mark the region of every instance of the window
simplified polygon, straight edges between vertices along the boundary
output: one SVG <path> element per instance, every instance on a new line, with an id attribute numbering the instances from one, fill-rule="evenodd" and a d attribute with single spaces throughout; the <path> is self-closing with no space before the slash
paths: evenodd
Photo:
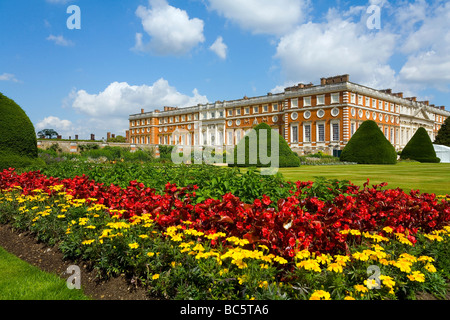
<path id="1" fill-rule="evenodd" d="M 334 93 L 332 94 L 331 95 L 331 104 L 339 103 L 339 93 Z"/>
<path id="2" fill-rule="evenodd" d="M 213 119 L 215 119 L 216 114 L 213 110 L 210 114 L 210 118 Z"/>
<path id="3" fill-rule="evenodd" d="M 187 118 L 189 122 L 190 121 L 192 120 L 192 116 L 190 115 L 189 114 Z"/>
<path id="4" fill-rule="evenodd" d="M 394 130 L 395 129 L 391 128 L 390 133 L 390 139 L 391 143 L 394 143 Z"/>
<path id="5" fill-rule="evenodd" d="M 321 109 L 317 111 L 317 117 L 321 118 L 325 115 L 325 111 L 322 109 Z"/>
<path id="6" fill-rule="evenodd" d="M 179 122 L 179 116 L 177 116 L 176 115 L 175 120 L 176 123 Z"/>
<path id="7" fill-rule="evenodd" d="M 298 99 L 291 99 L 291 108 L 298 108 Z"/>
<path id="8" fill-rule="evenodd" d="M 335 117 L 339 115 L 339 109 L 337 108 L 333 108 L 331 111 L 332 116 Z"/>
<path id="9" fill-rule="evenodd" d="M 352 93 L 351 96 L 351 103 L 355 104 L 356 102 L 356 95 Z"/>
<path id="10" fill-rule="evenodd" d="M 230 109 L 228 111 L 228 116 L 233 116 L 233 111 L 234 110 Z"/>
<path id="11" fill-rule="evenodd" d="M 204 112 L 202 114 L 202 119 L 207 119 L 207 114 L 208 113 Z"/>
<path id="12" fill-rule="evenodd" d="M 272 106 L 272 111 L 275 112 L 273 111 L 278 111 L 278 104 L 276 103 L 275 102 Z"/>
<path id="13" fill-rule="evenodd" d="M 298 126 L 296 125 L 294 126 L 292 126 L 292 135 L 291 142 L 294 143 L 298 143 Z"/>
<path id="14" fill-rule="evenodd" d="M 324 95 L 320 95 L 318 96 L 317 97 L 317 105 L 324 105 L 325 101 L 325 97 Z"/>
<path id="15" fill-rule="evenodd" d="M 298 113 L 297 112 L 293 112 L 291 115 L 291 119 L 295 121 L 296 120 L 298 119 Z"/>
<path id="16" fill-rule="evenodd" d="M 185 120 L 185 115 L 182 115 L 181 117 L 181 121 L 184 122 Z"/>
<path id="17" fill-rule="evenodd" d="M 131 126 L 135 126 L 135 121 L 132 121 L 131 124 Z"/>
<path id="18" fill-rule="evenodd" d="M 228 145 L 233 145 L 233 133 L 232 131 L 228 131 L 228 135 L 227 142 Z"/>
<path id="19" fill-rule="evenodd" d="M 361 105 L 363 104 L 363 97 L 359 95 L 358 96 L 358 104 Z"/>
<path id="20" fill-rule="evenodd" d="M 332 141 L 339 141 L 339 123 L 332 123 Z"/>
<path id="21" fill-rule="evenodd" d="M 241 109 L 236 109 L 236 115 L 239 115 L 237 116 L 241 115 Z"/>
<path id="22" fill-rule="evenodd" d="M 372 107 L 375 108 L 376 108 L 376 99 L 372 99 Z"/>
<path id="23" fill-rule="evenodd" d="M 382 109 L 382 106 L 383 102 L 382 101 L 378 101 L 378 108 L 381 109 Z"/>
<path id="24" fill-rule="evenodd" d="M 223 118 L 224 114 L 223 111 L 220 111 L 219 113 L 219 117 L 222 118 Z"/>
<path id="25" fill-rule="evenodd" d="M 244 114 L 249 114 L 250 112 L 250 108 L 248 107 L 247 106 L 244 110 Z"/>
<path id="26" fill-rule="evenodd" d="M 311 125 L 309 124 L 305 125 L 304 126 L 304 142 L 309 142 L 307 143 L 311 142 Z"/>
<path id="27" fill-rule="evenodd" d="M 304 106 L 306 107 L 311 106 L 311 97 L 304 97 L 303 100 Z"/>
<path id="28" fill-rule="evenodd" d="M 263 112 L 268 112 L 268 105 L 264 105 L 263 108 Z"/>
<path id="29" fill-rule="evenodd" d="M 305 111 L 303 114 L 303 115 L 305 119 L 309 119 L 311 117 L 311 113 L 308 109 L 308 111 Z"/>
<path id="30" fill-rule="evenodd" d="M 385 127 L 385 136 L 387 139 L 389 134 L 388 127 Z"/>
<path id="31" fill-rule="evenodd" d="M 163 119 L 159 118 L 158 123 L 161 124 L 162 124 L 162 120 Z"/>
<path id="32" fill-rule="evenodd" d="M 325 140 L 325 124 L 322 123 L 317 125 L 318 136 L 318 140 L 316 141 L 320 142 L 324 142 Z"/>
<path id="33" fill-rule="evenodd" d="M 194 115 L 194 120 L 198 120 L 198 116 L 199 117 L 197 113 L 195 114 Z"/>
<path id="34" fill-rule="evenodd" d="M 170 117 L 169 122 L 170 123 L 174 122 L 173 121 L 173 117 Z"/>
<path id="35" fill-rule="evenodd" d="M 353 121 L 351 124 L 350 136 L 353 136 L 354 132 L 355 134 L 356 126 L 356 125 Z"/>
<path id="36" fill-rule="evenodd" d="M 259 113 L 259 107 L 258 106 L 254 106 L 253 108 L 253 112 L 254 114 Z"/>

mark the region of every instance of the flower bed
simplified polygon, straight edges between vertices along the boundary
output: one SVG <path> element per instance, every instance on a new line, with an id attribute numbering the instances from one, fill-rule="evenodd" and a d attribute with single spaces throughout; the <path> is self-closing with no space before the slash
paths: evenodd
<path id="1" fill-rule="evenodd" d="M 11 170 L 5 170 L 0 175 L 0 222 L 11 223 L 19 228 L 33 231 L 42 240 L 58 245 L 67 257 L 90 260 L 105 276 L 126 272 L 150 287 L 153 292 L 170 298 L 223 299 L 328 298 L 400 298 L 402 292 L 410 294 L 422 289 L 443 295 L 448 269 L 445 259 L 450 259 L 445 248 L 449 241 L 450 203 L 445 199 L 415 191 L 408 194 L 400 190 L 382 190 L 383 185 L 360 188 L 350 184 L 338 195 L 324 201 L 308 196 L 313 182 L 298 182 L 290 197 L 279 199 L 274 203 L 265 195 L 249 204 L 229 193 L 218 199 L 210 199 L 194 204 L 196 186 L 180 188 L 167 182 L 164 195 L 133 180 L 127 188 L 98 184 L 84 176 L 71 179 L 48 178 L 37 172 L 18 174 Z M 374 289 L 375 284 L 367 274 L 367 268 L 377 265 L 381 273 L 381 289 Z"/>

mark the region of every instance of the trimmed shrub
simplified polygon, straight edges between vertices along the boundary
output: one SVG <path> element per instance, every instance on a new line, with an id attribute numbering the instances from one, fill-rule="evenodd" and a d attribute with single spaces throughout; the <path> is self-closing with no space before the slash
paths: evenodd
<path id="1" fill-rule="evenodd" d="M 396 164 L 397 160 L 397 154 L 394 147 L 392 145 L 386 138 L 375 121 L 369 120 L 362 123 L 343 150 L 339 161 L 354 162 L 361 164 Z"/>
<path id="2" fill-rule="evenodd" d="M 428 134 L 424 128 L 420 127 L 405 147 L 402 152 L 400 156 L 401 160 L 415 160 L 420 162 L 431 163 L 439 163 L 440 159 L 436 155 L 432 142 Z"/>
<path id="3" fill-rule="evenodd" d="M 252 166 L 261 167 L 269 167 L 273 165 L 272 163 L 264 163 L 267 161 L 262 161 L 261 156 L 264 155 L 271 159 L 272 152 L 271 147 L 271 136 L 276 133 L 279 144 L 279 167 L 296 167 L 300 166 L 300 160 L 297 154 L 292 151 L 287 143 L 281 135 L 272 130 L 270 126 L 265 123 L 262 123 L 253 128 L 256 138 L 256 143 L 250 140 L 252 133 L 244 137 L 234 149 L 234 163 L 228 164 L 229 166 L 246 167 Z M 238 156 L 238 150 L 245 150 L 245 161 L 237 161 L 241 158 Z M 260 152 L 260 145 L 267 146 L 265 154 Z M 261 135 L 261 130 L 265 130 L 268 133 L 265 135 Z"/>
<path id="4" fill-rule="evenodd" d="M 34 163 L 38 157 L 37 141 L 34 127 L 30 120 L 22 108 L 9 98 L 0 93 L 0 170 L 11 167 L 18 168 Z"/>

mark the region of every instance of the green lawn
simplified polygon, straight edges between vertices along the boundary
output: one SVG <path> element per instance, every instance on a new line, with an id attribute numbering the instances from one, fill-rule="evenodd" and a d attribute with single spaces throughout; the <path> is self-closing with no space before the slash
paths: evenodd
<path id="1" fill-rule="evenodd" d="M 315 180 L 314 177 L 322 176 L 329 179 L 349 180 L 353 183 L 360 186 L 369 179 L 371 184 L 375 184 L 387 182 L 389 188 L 394 188 L 399 187 L 408 192 L 412 189 L 417 189 L 425 193 L 450 194 L 450 164 L 431 164 L 412 162 L 401 162 L 395 165 L 340 165 L 318 166 L 302 166 L 298 168 L 280 168 L 280 171 L 287 180 L 295 181 L 302 180 L 302 181 Z"/>
<path id="2" fill-rule="evenodd" d="M 0 247 L 0 300 L 89 300 L 83 294 L 81 290 L 71 290 L 67 288 L 66 281 L 58 277 L 57 275 L 44 272 L 9 253 Z"/>

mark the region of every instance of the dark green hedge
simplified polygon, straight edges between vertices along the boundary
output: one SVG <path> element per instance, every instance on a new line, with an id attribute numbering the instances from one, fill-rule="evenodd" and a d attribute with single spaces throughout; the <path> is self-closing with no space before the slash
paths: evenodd
<path id="1" fill-rule="evenodd" d="M 415 160 L 420 162 L 429 163 L 439 163 L 440 159 L 436 155 L 432 142 L 428 134 L 424 128 L 420 127 L 416 132 L 408 143 L 402 151 L 400 157 L 403 160 Z"/>
<path id="2" fill-rule="evenodd" d="M 361 124 L 341 153 L 340 160 L 348 162 L 356 162 L 359 164 L 396 164 L 397 160 L 397 154 L 394 147 L 392 145 L 386 138 L 378 126 L 377 123 L 371 120 L 367 120 Z"/>
<path id="3" fill-rule="evenodd" d="M 12 100 L 0 93 L 0 150 L 5 154 L 15 154 L 31 158 L 37 158 L 38 154 L 37 149 L 37 142 L 35 130 L 33 125 L 28 117 L 21 107 Z"/>
<path id="4" fill-rule="evenodd" d="M 300 160 L 297 154 L 292 151 L 283 137 L 271 129 L 271 127 L 265 123 L 261 123 L 254 128 L 256 135 L 256 147 L 253 143 L 249 143 L 250 139 L 249 136 L 245 136 L 234 149 L 234 163 L 229 163 L 228 166 L 245 167 L 253 166 L 260 167 L 270 167 L 274 165 L 271 163 L 263 163 L 266 161 L 261 161 L 260 156 L 260 150 L 259 148 L 260 144 L 267 147 L 266 155 L 270 158 L 272 154 L 271 145 L 272 134 L 276 134 L 279 144 L 279 167 L 296 167 L 300 166 Z M 243 148 L 245 148 L 245 163 L 239 163 L 237 151 Z M 266 136 L 260 135 L 260 130 L 266 130 L 267 134 Z M 253 158 L 256 154 L 256 164 Z"/>
<path id="5" fill-rule="evenodd" d="M 440 129 L 441 130 L 439 130 L 434 143 L 440 145 L 444 145 L 450 147 L 450 117 L 448 117 L 444 122 Z"/>

